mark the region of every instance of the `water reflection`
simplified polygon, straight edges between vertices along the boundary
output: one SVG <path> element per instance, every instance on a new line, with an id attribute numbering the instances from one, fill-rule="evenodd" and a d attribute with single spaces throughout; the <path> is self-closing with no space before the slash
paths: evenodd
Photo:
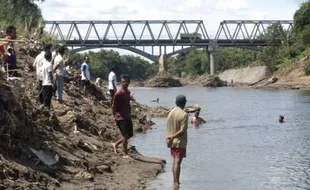
<path id="1" fill-rule="evenodd" d="M 201 116 L 208 122 L 199 128 L 193 127 L 188 128 L 189 137 L 187 158 L 184 160 L 181 177 L 181 190 L 204 189 L 254 190 L 295 189 L 309 189 L 310 185 L 310 113 L 309 104 L 303 102 L 310 102 L 310 91 L 283 91 L 251 90 L 232 88 L 209 89 L 196 87 L 188 87 L 175 89 L 133 89 L 135 96 L 139 102 L 149 104 L 151 99 L 160 98 L 159 104 L 173 108 L 175 96 L 181 93 L 186 95 L 189 105 L 199 104 L 202 108 Z M 145 135 L 138 135 L 134 140 L 135 145 L 141 153 L 152 156 L 165 158 L 167 161 L 166 172 L 158 177 L 158 179 L 151 183 L 149 189 L 173 189 L 172 183 L 171 164 L 172 159 L 169 151 L 163 142 L 165 135 L 165 119 L 155 119 L 156 127 Z M 283 124 L 278 123 L 279 114 L 286 118 Z M 148 147 L 157 147 L 151 149 Z"/>

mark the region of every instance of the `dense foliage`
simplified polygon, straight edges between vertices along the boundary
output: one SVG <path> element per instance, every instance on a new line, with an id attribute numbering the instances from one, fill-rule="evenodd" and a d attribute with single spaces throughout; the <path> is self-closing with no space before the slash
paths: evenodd
<path id="1" fill-rule="evenodd" d="M 102 50 L 98 52 L 92 52 L 92 51 L 82 54 L 78 53 L 73 55 L 69 58 L 78 68 L 82 63 L 83 57 L 87 55 L 90 59 L 90 66 L 92 73 L 92 77 L 100 77 L 107 80 L 110 69 L 113 64 L 118 67 L 118 76 L 125 73 L 130 75 L 134 80 L 144 80 L 151 76 L 155 75 L 158 70 L 158 65 L 149 63 L 149 62 L 139 57 L 130 55 L 121 55 L 117 52 L 112 50 L 106 51 L 107 50 Z"/>
<path id="2" fill-rule="evenodd" d="M 0 0 L 0 4 L 2 5 L 0 8 L 0 25 L 1 29 L 5 29 L 6 26 L 11 25 L 15 26 L 19 32 L 23 34 L 27 34 L 31 32 L 31 29 L 35 29 L 41 24 L 43 20 L 40 8 L 38 6 L 35 2 L 44 2 L 41 0 Z"/>

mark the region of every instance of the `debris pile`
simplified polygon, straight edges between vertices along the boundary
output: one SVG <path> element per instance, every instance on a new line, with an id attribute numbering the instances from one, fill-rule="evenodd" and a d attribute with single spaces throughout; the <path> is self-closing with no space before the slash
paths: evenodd
<path id="1" fill-rule="evenodd" d="M 206 80 L 202 81 L 203 88 L 204 87 L 220 87 L 227 86 L 227 82 L 226 81 L 222 81 L 218 76 L 210 76 L 206 78 L 204 79 Z"/>
<path id="2" fill-rule="evenodd" d="M 181 87 L 182 85 L 179 79 L 174 78 L 171 74 L 165 71 L 161 71 L 163 72 L 160 72 L 155 76 L 148 81 L 147 82 L 145 85 L 145 86 L 150 87 Z"/>

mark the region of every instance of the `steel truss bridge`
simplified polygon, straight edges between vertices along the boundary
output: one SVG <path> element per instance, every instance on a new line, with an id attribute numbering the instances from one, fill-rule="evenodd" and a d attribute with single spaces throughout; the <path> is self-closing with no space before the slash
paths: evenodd
<path id="1" fill-rule="evenodd" d="M 282 40 L 286 38 L 288 32 L 293 28 L 293 20 L 225 20 L 220 23 L 217 31 L 214 37 L 210 38 L 206 28 L 202 20 L 129 20 L 127 21 L 119 20 L 113 21 L 45 21 L 45 29 L 49 30 L 49 34 L 55 36 L 59 42 L 69 47 L 76 48 L 72 51 L 75 52 L 91 49 L 100 48 L 119 48 L 128 50 L 134 52 L 152 60 L 158 60 L 158 55 L 154 56 L 154 47 L 159 47 L 159 55 L 165 54 L 167 58 L 182 52 L 187 52 L 193 49 L 208 47 L 209 51 L 222 47 L 237 47 L 258 50 L 262 47 L 276 45 L 267 42 L 263 37 L 266 33 L 269 26 L 276 24 L 281 28 L 282 33 L 277 40 Z M 172 53 L 166 53 L 166 46 L 172 46 Z M 144 48 L 150 46 L 152 53 L 147 53 Z M 182 48 L 175 51 L 176 47 Z M 161 52 L 162 48 L 164 46 L 164 52 Z M 143 47 L 143 50 L 136 48 Z"/>

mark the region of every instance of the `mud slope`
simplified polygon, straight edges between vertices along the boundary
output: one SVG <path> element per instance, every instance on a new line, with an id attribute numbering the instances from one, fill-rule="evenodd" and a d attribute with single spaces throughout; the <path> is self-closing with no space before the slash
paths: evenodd
<path id="1" fill-rule="evenodd" d="M 256 67 L 250 67 L 239 69 L 233 69 L 227 70 L 222 73 L 221 73 L 218 75 L 221 80 L 226 81 L 229 83 L 230 83 L 232 79 L 234 83 L 238 83 L 249 84 L 255 83 L 265 78 L 266 78 L 267 71 L 267 67 L 263 66 L 260 66 Z"/>
<path id="2" fill-rule="evenodd" d="M 265 81 L 254 86 L 256 88 L 262 88 L 283 89 L 309 89 L 310 87 L 310 76 L 306 76 L 305 73 L 306 68 L 310 68 L 310 57 L 305 57 L 295 64 L 294 67 L 290 68 L 283 68 L 279 70 L 275 73 L 273 75 L 269 80 Z M 278 79 L 274 83 L 270 82 L 272 78 Z"/>

